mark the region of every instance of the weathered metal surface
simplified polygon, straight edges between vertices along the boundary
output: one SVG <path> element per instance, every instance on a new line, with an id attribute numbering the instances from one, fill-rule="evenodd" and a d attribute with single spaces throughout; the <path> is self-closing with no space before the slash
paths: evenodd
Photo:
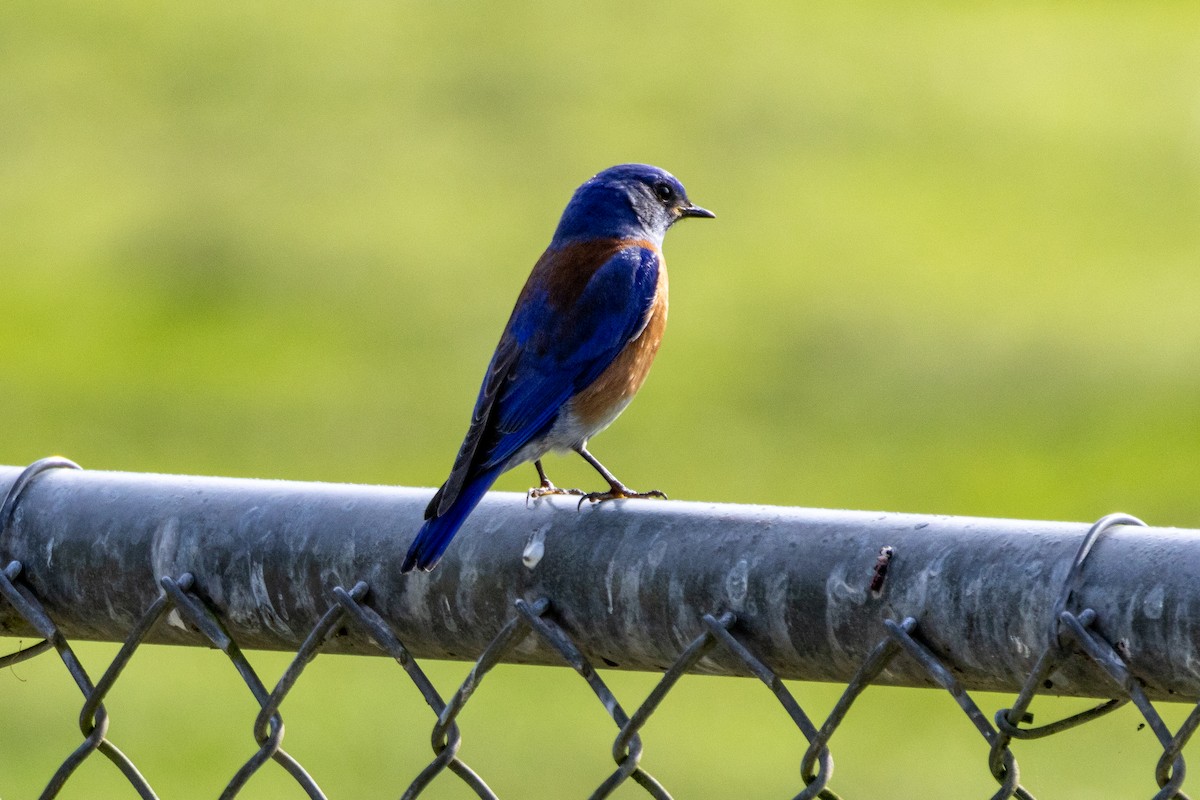
<path id="1" fill-rule="evenodd" d="M 549 598 L 551 615 L 596 665 L 662 671 L 703 629 L 702 615 L 730 611 L 737 616 L 733 631 L 774 671 L 786 678 L 846 682 L 885 634 L 883 620 L 917 619 L 916 632 L 968 688 L 1016 692 L 1052 636 L 1055 602 L 1088 524 L 659 501 L 623 501 L 578 510 L 570 497 L 527 502 L 521 494 L 493 493 L 483 500 L 432 574 L 400 574 L 399 565 L 433 490 L 54 469 L 38 475 L 22 493 L 0 538 L 0 560 L 20 560 L 25 581 L 67 637 L 120 642 L 160 592 L 159 578 L 193 574 L 194 592 L 208 600 L 242 648 L 295 650 L 332 602 L 334 587 L 369 583 L 368 600 L 416 657 L 474 660 L 514 613 L 515 600 Z M 1096 610 L 1095 630 L 1120 648 L 1152 698 L 1200 699 L 1200 531 L 1117 525 L 1103 534 L 1085 563 L 1073 608 Z M 1050 693 L 1108 696 L 1111 688 L 1095 666 L 1073 658 L 1051 675 Z M 171 615 L 148 641 L 201 646 L 206 641 Z M 907 659 L 897 659 L 880 682 L 930 686 L 929 675 Z M 719 649 L 699 662 L 698 671 L 747 675 L 746 665 Z M 523 663 L 561 663 L 561 657 L 531 636 L 516 651 Z M 0 635 L 30 637 L 32 629 L 0 600 Z M 346 635 L 329 644 L 329 652 L 378 653 L 371 643 Z M 0 466 L 0 498 L 22 470 Z"/>

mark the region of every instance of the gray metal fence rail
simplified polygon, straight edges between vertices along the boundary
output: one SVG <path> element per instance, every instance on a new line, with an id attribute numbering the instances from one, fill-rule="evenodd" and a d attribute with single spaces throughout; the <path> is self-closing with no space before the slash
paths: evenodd
<path id="1" fill-rule="evenodd" d="M 81 762 L 98 750 L 115 763 L 143 799 L 157 797 L 135 766 L 108 738 L 104 698 L 139 645 L 146 642 L 215 647 L 226 653 L 261 707 L 253 731 L 260 748 L 228 783 L 222 798 L 233 798 L 264 763 L 276 760 L 313 799 L 325 797 L 311 776 L 283 750 L 280 704 L 317 652 L 380 654 L 396 659 L 434 711 L 434 758 L 402 795 L 413 799 L 446 768 L 484 799 L 495 795 L 459 757 L 458 716 L 489 669 L 498 663 L 569 665 L 587 682 L 616 724 L 615 771 L 591 796 L 606 797 L 630 778 L 656 799 L 671 795 L 642 767 L 639 731 L 685 672 L 759 677 L 808 741 L 797 798 L 833 798 L 830 738 L 868 684 L 938 687 L 950 693 L 990 746 L 987 766 L 999 784 L 994 798 L 1025 797 L 1010 742 L 1054 734 L 1133 701 L 1163 747 L 1153 771 L 1159 798 L 1183 798 L 1183 748 L 1200 721 L 1200 705 L 1172 732 L 1150 701 L 1200 701 L 1200 531 L 1149 527 L 1126 515 L 1109 515 L 1093 525 L 676 502 L 612 503 L 578 512 L 573 501 L 494 493 L 483 501 L 434 573 L 405 575 L 397 568 L 431 492 L 414 489 L 82 471 L 65 459 L 45 459 L 25 468 L 0 467 L 0 635 L 44 638 L 43 643 L 0 658 L 0 667 L 55 649 L 84 695 L 81 743 L 51 778 L 42 797 L 54 797 Z M 783 683 L 784 678 L 846 683 L 846 689 L 826 720 L 812 720 Z M 650 695 L 629 710 L 611 694 L 596 667 L 654 671 L 663 674 Z M 1027 711 L 1038 693 L 1100 698 L 1091 711 L 1031 728 Z M 420 668 L 425 658 L 474 661 L 474 666 L 453 697 L 442 699 Z M 99 680 L 89 676 L 71 650 L 71 640 L 102 640 L 124 644 Z M 274 686 L 266 685 L 242 655 L 242 648 L 292 651 L 297 655 Z M 1016 700 L 990 720 L 971 699 L 970 690 L 1013 691 Z"/>

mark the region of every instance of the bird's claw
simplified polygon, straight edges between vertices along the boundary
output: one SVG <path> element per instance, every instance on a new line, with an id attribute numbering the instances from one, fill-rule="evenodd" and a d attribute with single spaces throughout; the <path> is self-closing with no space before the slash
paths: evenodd
<path id="1" fill-rule="evenodd" d="M 613 487 L 607 491 L 583 494 L 577 506 L 577 510 L 581 509 L 584 502 L 599 504 L 607 501 L 619 499 L 668 499 L 667 495 L 659 490 L 651 490 L 644 492 L 637 492 L 624 487 Z"/>
<path id="2" fill-rule="evenodd" d="M 528 489 L 526 501 L 539 499 L 546 496 L 563 495 L 582 496 L 585 494 L 582 489 L 574 488 L 559 488 L 549 481 L 545 481 L 539 486 Z"/>

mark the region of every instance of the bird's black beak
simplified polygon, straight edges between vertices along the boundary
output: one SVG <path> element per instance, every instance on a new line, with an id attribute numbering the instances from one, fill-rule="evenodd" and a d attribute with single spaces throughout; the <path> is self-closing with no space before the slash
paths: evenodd
<path id="1" fill-rule="evenodd" d="M 710 218 L 716 218 L 715 213 L 701 207 L 693 205 L 679 207 L 679 218 L 689 217 Z"/>

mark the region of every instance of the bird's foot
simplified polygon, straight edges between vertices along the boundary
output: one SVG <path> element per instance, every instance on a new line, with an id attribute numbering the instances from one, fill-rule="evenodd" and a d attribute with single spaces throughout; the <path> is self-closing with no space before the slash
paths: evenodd
<path id="1" fill-rule="evenodd" d="M 556 486 L 548 480 L 543 480 L 540 486 L 531 488 L 527 491 L 527 501 L 534 500 L 547 496 L 562 495 L 582 496 L 585 494 L 582 489 L 574 488 L 561 488 Z"/>
<path id="2" fill-rule="evenodd" d="M 616 483 L 608 491 L 587 493 L 582 496 L 577 506 L 577 510 L 581 508 L 584 502 L 600 504 L 607 501 L 619 499 L 668 499 L 664 492 L 657 490 L 652 490 L 644 492 L 638 492 Z"/>

